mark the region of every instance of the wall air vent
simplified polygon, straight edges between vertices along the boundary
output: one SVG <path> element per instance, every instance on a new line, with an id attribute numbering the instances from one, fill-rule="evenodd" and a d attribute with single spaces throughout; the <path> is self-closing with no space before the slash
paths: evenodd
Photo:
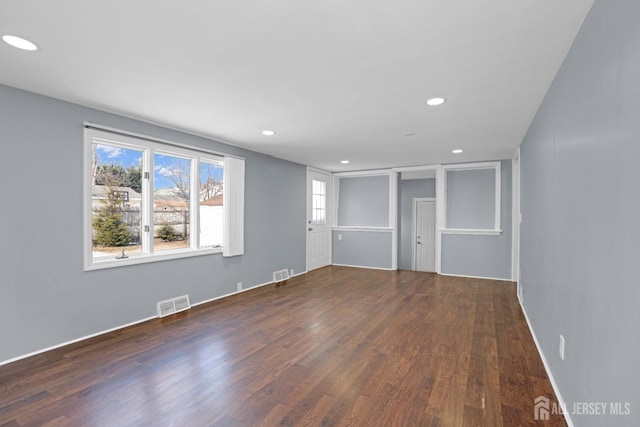
<path id="1" fill-rule="evenodd" d="M 157 317 L 163 317 L 182 311 L 186 310 L 191 308 L 189 297 L 188 295 L 178 297 L 158 302 L 157 305 Z"/>
<path id="2" fill-rule="evenodd" d="M 273 272 L 273 281 L 274 283 L 278 283 L 289 279 L 289 273 L 288 269 L 285 269 Z"/>

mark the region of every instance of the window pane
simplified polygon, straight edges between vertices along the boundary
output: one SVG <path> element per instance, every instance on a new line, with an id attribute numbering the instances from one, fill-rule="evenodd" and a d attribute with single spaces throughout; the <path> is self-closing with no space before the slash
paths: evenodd
<path id="1" fill-rule="evenodd" d="M 154 252 L 190 248 L 189 230 L 190 222 L 190 198 L 191 159 L 159 154 L 154 154 L 154 186 L 153 190 L 154 196 L 153 211 Z"/>
<path id="2" fill-rule="evenodd" d="M 312 180 L 312 224 L 326 224 L 326 182 L 317 180 Z"/>
<path id="3" fill-rule="evenodd" d="M 316 209 L 313 213 L 313 223 L 316 224 L 325 224 L 326 222 L 325 212 L 324 210 Z"/>
<path id="4" fill-rule="evenodd" d="M 211 162 L 201 161 L 199 174 L 200 176 L 199 212 L 200 228 L 200 247 L 221 247 L 223 240 L 224 208 L 223 173 L 223 165 Z"/>
<path id="5" fill-rule="evenodd" d="M 92 254 L 94 260 L 127 256 L 131 254 L 141 253 L 141 213 L 142 151 L 113 145 L 92 143 L 93 156 L 92 167 L 92 199 L 91 203 L 92 211 Z"/>

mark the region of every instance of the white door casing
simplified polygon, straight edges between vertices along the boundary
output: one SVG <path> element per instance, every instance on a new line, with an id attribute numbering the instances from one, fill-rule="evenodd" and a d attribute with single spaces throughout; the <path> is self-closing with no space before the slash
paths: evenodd
<path id="1" fill-rule="evenodd" d="M 521 203 L 520 196 L 521 180 L 520 167 L 521 163 L 520 154 L 520 148 L 518 148 L 512 160 L 512 280 L 518 283 L 519 287 L 520 277 L 520 237 L 521 215 Z"/>
<path id="2" fill-rule="evenodd" d="M 436 250 L 436 204 L 435 199 L 414 199 L 414 262 L 414 270 L 418 271 L 435 272 L 436 270 L 435 254 Z"/>
<path id="3" fill-rule="evenodd" d="M 330 208 L 331 198 L 331 174 L 321 171 L 315 169 L 307 168 L 307 221 L 306 225 L 307 235 L 307 271 L 327 266 L 331 263 L 331 212 Z"/>

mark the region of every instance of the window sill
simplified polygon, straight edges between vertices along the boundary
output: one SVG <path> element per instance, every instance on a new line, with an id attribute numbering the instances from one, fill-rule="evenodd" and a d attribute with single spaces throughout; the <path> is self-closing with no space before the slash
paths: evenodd
<path id="1" fill-rule="evenodd" d="M 118 259 L 107 257 L 97 260 L 90 260 L 86 262 L 84 270 L 88 271 L 119 267 L 140 264 L 177 259 L 222 253 L 223 249 L 221 248 L 201 249 L 184 249 L 180 250 L 166 251 L 152 255 L 131 254 L 127 259 Z"/>
<path id="2" fill-rule="evenodd" d="M 471 235 L 498 235 L 502 234 L 502 230 L 496 229 L 454 229 L 447 228 L 443 229 L 439 229 L 438 231 L 443 234 Z"/>

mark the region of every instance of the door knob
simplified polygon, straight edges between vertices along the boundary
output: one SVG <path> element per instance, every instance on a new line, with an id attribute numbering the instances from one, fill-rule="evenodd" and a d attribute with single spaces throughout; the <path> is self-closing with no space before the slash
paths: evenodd
<path id="1" fill-rule="evenodd" d="M 311 227 L 308 228 L 309 231 L 313 231 L 313 228 Z"/>

